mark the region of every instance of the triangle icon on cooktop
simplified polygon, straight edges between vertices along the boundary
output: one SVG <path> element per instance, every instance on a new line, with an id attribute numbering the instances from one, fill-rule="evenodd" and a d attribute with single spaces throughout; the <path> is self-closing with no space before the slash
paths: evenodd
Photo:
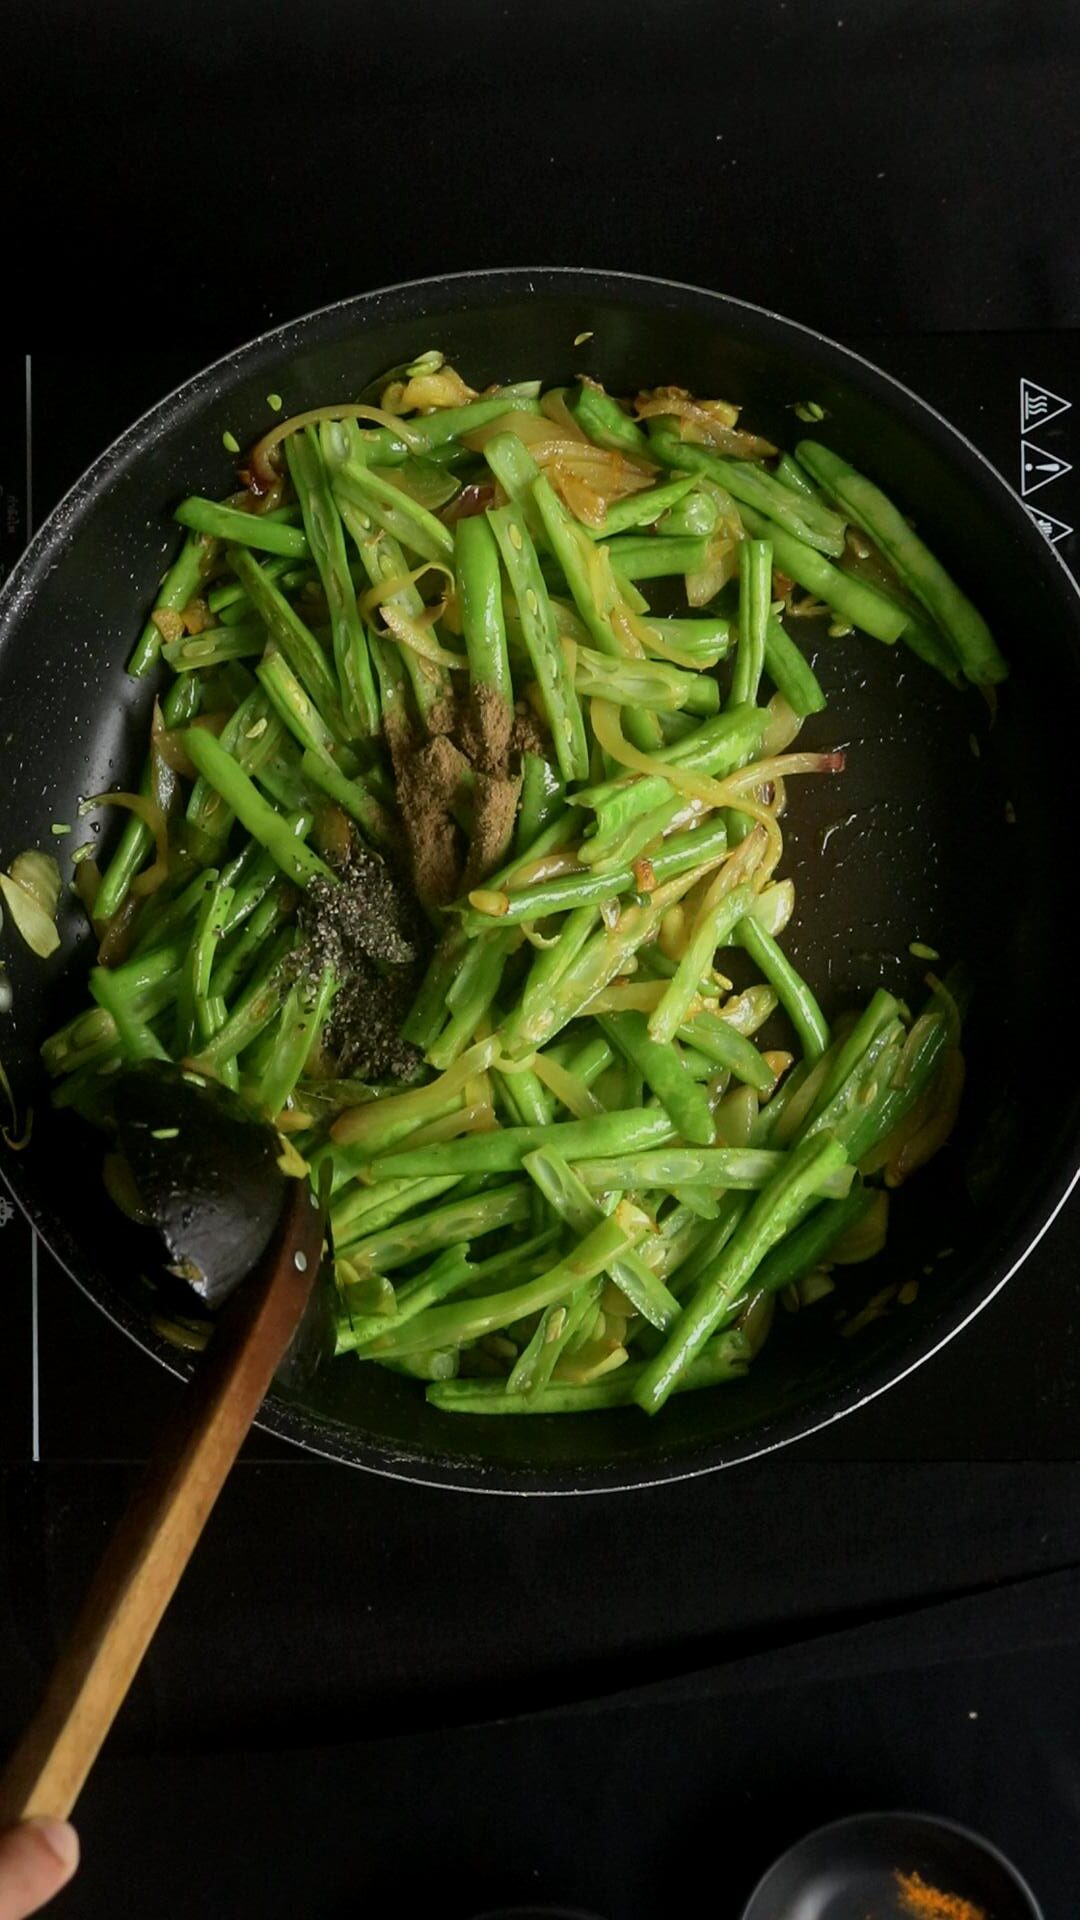
<path id="1" fill-rule="evenodd" d="M 1020 492 L 1025 497 L 1054 480 L 1061 478 L 1071 470 L 1071 463 L 1044 451 L 1027 439 L 1021 442 L 1020 467 Z"/>
<path id="2" fill-rule="evenodd" d="M 1071 408 L 1072 403 L 1037 383 L 1022 376 L 1020 380 L 1020 427 L 1023 434 L 1035 427 L 1044 425 Z"/>

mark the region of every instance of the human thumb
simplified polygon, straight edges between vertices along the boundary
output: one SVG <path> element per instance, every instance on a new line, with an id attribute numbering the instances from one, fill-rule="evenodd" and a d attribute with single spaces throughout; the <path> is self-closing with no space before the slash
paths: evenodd
<path id="1" fill-rule="evenodd" d="M 0 1920 L 22 1920 L 35 1913 L 67 1883 L 79 1863 L 79 1841 L 74 1829 L 66 1822 L 45 1818 L 35 1818 L 23 1822 L 0 1835 Z"/>

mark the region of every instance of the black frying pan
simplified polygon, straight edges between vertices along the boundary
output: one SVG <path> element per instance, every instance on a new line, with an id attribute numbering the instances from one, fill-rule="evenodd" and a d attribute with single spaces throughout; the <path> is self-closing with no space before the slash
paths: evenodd
<path id="1" fill-rule="evenodd" d="M 44 525 L 0 597 L 0 782 L 5 860 L 32 843 L 50 847 L 50 822 L 75 819 L 79 796 L 131 778 L 145 748 L 150 688 L 127 681 L 122 664 L 176 538 L 168 510 L 186 492 L 225 493 L 232 475 L 220 438 L 227 427 L 244 443 L 269 422 L 266 394 L 282 393 L 288 411 L 354 394 L 381 370 L 437 344 L 478 388 L 495 378 L 561 381 L 587 370 L 618 394 L 669 381 L 742 403 L 753 426 L 789 445 L 802 429 L 790 407 L 811 397 L 829 410 L 822 436 L 890 489 L 989 617 L 1014 667 L 992 732 L 980 697 L 955 695 L 902 649 L 818 635 L 818 666 L 831 706 L 805 730 L 810 743 L 847 746 L 848 770 L 838 782 L 802 782 L 790 798 L 787 863 L 800 895 L 792 952 L 833 1012 L 881 983 L 918 994 L 913 938 L 972 964 L 977 990 L 968 1032 L 970 1074 L 963 1123 L 950 1150 L 900 1196 L 887 1256 L 845 1283 L 856 1301 L 891 1280 L 918 1278 L 917 1302 L 841 1339 L 828 1305 L 778 1324 L 746 1381 L 673 1401 L 652 1424 L 633 1411 L 569 1419 L 468 1420 L 431 1411 L 413 1382 L 342 1360 L 301 1398 L 271 1397 L 264 1424 L 312 1449 L 372 1469 L 450 1485 L 514 1492 L 616 1489 L 706 1471 L 766 1451 L 839 1417 L 898 1379 L 958 1331 L 1018 1268 L 1072 1188 L 1080 1161 L 1080 1115 L 1072 1072 L 1076 1018 L 1062 870 L 1073 827 L 1075 716 L 1080 709 L 1080 603 L 1073 581 L 1005 483 L 942 417 L 856 355 L 779 317 L 702 290 L 619 275 L 548 269 L 469 274 L 404 286 L 347 300 L 259 338 L 200 374 L 142 418 L 96 462 Z M 16 1001 L 1 1050 L 22 1098 L 38 1096 L 33 1147 L 6 1167 L 18 1198 L 70 1274 L 127 1333 L 174 1370 L 184 1361 L 147 1323 L 134 1253 L 100 1187 L 98 1141 L 76 1122 L 48 1115 L 35 1060 L 39 1039 L 82 1001 L 85 962 L 72 909 L 60 954 L 46 966 L 8 948 Z"/>

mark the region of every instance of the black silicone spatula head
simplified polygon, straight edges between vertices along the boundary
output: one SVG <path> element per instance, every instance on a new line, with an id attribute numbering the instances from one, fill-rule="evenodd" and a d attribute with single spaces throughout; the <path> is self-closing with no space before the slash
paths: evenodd
<path id="1" fill-rule="evenodd" d="M 149 1062 L 119 1074 L 113 1090 L 119 1149 L 130 1170 L 143 1212 L 165 1242 L 170 1270 L 187 1283 L 207 1308 L 217 1309 L 261 1259 L 281 1212 L 288 1177 L 281 1167 L 282 1143 L 272 1127 L 251 1113 L 231 1090 L 169 1063 Z"/>

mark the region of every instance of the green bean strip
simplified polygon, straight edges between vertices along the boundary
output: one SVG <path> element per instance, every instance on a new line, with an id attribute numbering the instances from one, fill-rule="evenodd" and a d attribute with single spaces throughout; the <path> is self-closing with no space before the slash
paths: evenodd
<path id="1" fill-rule="evenodd" d="M 544 1126 L 554 1124 L 555 1100 L 533 1071 L 526 1069 L 509 1073 L 495 1072 L 496 1082 L 502 1094 L 514 1126 Z"/>
<path id="2" fill-rule="evenodd" d="M 643 629 L 653 636 L 661 649 L 669 647 L 695 660 L 699 670 L 708 669 L 727 656 L 731 643 L 730 622 L 720 617 L 697 618 L 683 617 L 667 619 L 649 615 L 642 623 Z"/>
<path id="3" fill-rule="evenodd" d="M 747 1147 L 710 1147 L 694 1149 L 672 1147 L 605 1159 L 576 1158 L 573 1169 L 588 1193 L 604 1193 L 616 1190 L 687 1189 L 702 1185 L 712 1191 L 761 1191 L 780 1170 L 784 1155 L 777 1151 Z M 850 1189 L 854 1170 L 846 1164 L 823 1181 L 822 1192 L 830 1197 L 843 1197 Z"/>
<path id="4" fill-rule="evenodd" d="M 868 583 L 834 566 L 822 555 L 749 506 L 742 505 L 739 515 L 750 535 L 772 540 L 774 565 L 807 591 L 825 603 L 837 617 L 886 644 L 894 644 L 900 637 L 909 618 L 908 612 Z"/>
<path id="5" fill-rule="evenodd" d="M 455 1004 L 450 1020 L 435 1042 L 427 1050 L 427 1060 L 441 1072 L 453 1064 L 475 1038 L 480 1023 L 493 1004 L 498 992 L 511 945 L 517 936 L 505 934 L 499 929 L 474 943 L 477 953 L 475 974 Z"/>
<path id="6" fill-rule="evenodd" d="M 112 1017 L 123 1055 L 129 1060 L 135 1062 L 152 1059 L 168 1060 L 169 1055 L 157 1039 L 148 1023 L 132 1011 L 131 1004 L 122 990 L 118 990 L 115 980 L 107 967 L 92 968 L 89 980 L 90 990 L 97 1003 Z"/>
<path id="7" fill-rule="evenodd" d="M 548 1384 L 561 1358 L 573 1345 L 587 1324 L 594 1321 L 605 1284 L 604 1275 L 580 1284 L 565 1302 L 553 1303 L 545 1309 L 528 1344 L 521 1352 L 505 1382 L 505 1393 L 524 1399 L 532 1408 Z"/>
<path id="8" fill-rule="evenodd" d="M 576 1414 L 608 1411 L 635 1403 L 646 1368 L 640 1364 L 628 1364 L 592 1383 L 547 1386 L 533 1397 L 511 1393 L 498 1380 L 456 1379 L 430 1384 L 426 1393 L 429 1404 L 443 1412 L 468 1415 L 543 1414 Z M 751 1353 L 744 1334 L 736 1330 L 713 1339 L 687 1367 L 670 1389 L 675 1393 L 702 1390 L 745 1375 Z"/>
<path id="9" fill-rule="evenodd" d="M 250 603 L 241 582 L 233 578 L 223 580 L 209 589 L 205 597 L 210 611 L 220 616 L 239 603 L 250 613 Z M 277 580 L 296 571 L 295 563 L 283 557 L 269 559 L 263 563 L 264 574 L 269 578 Z"/>
<path id="10" fill-rule="evenodd" d="M 777 1292 L 801 1278 L 826 1257 L 835 1239 L 862 1220 L 873 1200 L 873 1193 L 857 1181 L 843 1199 L 825 1199 L 800 1226 L 777 1244 L 761 1263 L 754 1276 L 754 1290 Z"/>
<path id="11" fill-rule="evenodd" d="M 424 603 L 410 575 L 405 557 L 396 539 L 376 526 L 372 517 L 343 497 L 336 496 L 341 518 L 358 551 L 364 569 L 372 586 L 380 589 L 387 582 L 399 583 L 386 595 L 385 605 L 397 607 L 414 621 L 424 614 Z M 451 695 L 449 670 L 417 653 L 413 648 L 405 647 L 399 650 L 423 722 Z M 385 727 L 388 721 L 387 706 L 386 669 L 392 659 L 396 665 L 396 648 L 382 643 L 371 633 L 368 644 L 379 676 Z"/>
<path id="12" fill-rule="evenodd" d="M 708 557 L 708 541 L 704 536 L 638 537 L 625 535 L 611 541 L 607 552 L 617 575 L 635 580 L 698 572 L 705 567 Z"/>
<path id="13" fill-rule="evenodd" d="M 189 534 L 178 556 L 166 573 L 158 589 L 154 605 L 154 613 L 179 612 L 196 596 L 216 552 L 215 543 L 199 535 Z M 127 673 L 134 678 L 145 677 L 159 657 L 163 635 L 151 615 L 144 627 L 128 662 Z"/>
<path id="14" fill-rule="evenodd" d="M 256 670 L 256 676 L 277 714 L 303 750 L 310 750 L 317 755 L 331 759 L 336 742 L 334 736 L 300 684 L 282 653 L 271 643 Z"/>
<path id="15" fill-rule="evenodd" d="M 969 680 L 976 685 L 994 685 L 1006 677 L 1008 668 L 983 618 L 887 496 L 848 463 L 817 442 L 805 440 L 796 449 L 798 459 L 880 549 L 906 587 L 925 606 L 950 643 Z"/>
<path id="16" fill-rule="evenodd" d="M 818 1118 L 840 1090 L 852 1072 L 863 1059 L 868 1047 L 887 1028 L 893 1026 L 900 1014 L 900 1002 L 884 989 L 878 989 L 852 1029 L 838 1049 L 817 1096 L 806 1117 L 807 1125 Z"/>
<path id="17" fill-rule="evenodd" d="M 566 781 L 587 779 L 589 768 L 589 755 L 580 706 L 559 640 L 551 604 L 540 569 L 537 553 L 519 509 L 509 504 L 487 514 L 515 594 L 526 643 L 540 685 L 560 771 Z"/>
<path id="18" fill-rule="evenodd" d="M 248 512 L 199 496 L 190 496 L 175 509 L 174 518 L 184 527 L 228 544 L 254 548 L 274 555 L 297 559 L 310 558 L 309 542 L 301 529 L 253 512 Z"/>
<path id="19" fill-rule="evenodd" d="M 761 677 L 765 663 L 772 580 L 772 546 L 769 540 L 748 539 L 739 544 L 740 584 L 738 623 L 738 643 L 729 706 L 756 705 Z"/>
<path id="20" fill-rule="evenodd" d="M 231 939 L 217 960 L 211 979 L 211 993 L 226 1001 L 235 985 L 242 979 L 264 949 L 269 938 L 280 926 L 288 913 L 280 895 L 284 890 L 278 886 L 279 874 L 274 866 L 273 887 L 255 907 L 235 938 Z"/>
<path id="21" fill-rule="evenodd" d="M 608 899 L 637 886 L 639 880 L 631 865 L 599 873 L 588 871 L 504 892 L 483 888 L 469 895 L 470 901 L 485 903 L 461 914 L 462 928 L 471 935 L 495 924 L 500 926 L 542 919 L 547 915 Z M 714 857 L 721 858 L 727 849 L 726 829 L 722 821 L 711 821 L 691 833 L 673 834 L 651 857 L 652 885 L 658 885 Z"/>
<path id="22" fill-rule="evenodd" d="M 659 1353 L 645 1364 L 635 1390 L 635 1401 L 651 1415 L 662 1407 L 676 1383 L 710 1337 L 726 1308 L 743 1292 L 766 1254 L 800 1219 L 819 1194 L 826 1179 L 844 1166 L 846 1157 L 840 1143 L 825 1135 L 801 1143 L 791 1152 L 763 1190 L 715 1262 L 707 1266 L 691 1299 Z"/>
<path id="23" fill-rule="evenodd" d="M 696 484 L 694 475 L 688 475 L 625 496 L 611 505 L 600 528 L 585 527 L 591 538 L 606 540 L 625 531 L 653 525 L 670 509 L 680 503 Z M 700 527 L 692 530 L 694 534 L 712 530 Z"/>
<path id="24" fill-rule="evenodd" d="M 701 913 L 674 974 L 657 1006 L 648 1017 L 648 1034 L 654 1043 L 663 1046 L 673 1041 L 679 1029 L 687 1022 L 692 1003 L 699 994 L 701 978 L 712 967 L 717 949 L 728 943 L 744 923 L 753 899 L 752 889 L 745 883 L 723 894 Z"/>
<path id="25" fill-rule="evenodd" d="M 820 498 L 817 488 L 797 459 L 784 452 L 778 457 L 774 471 L 777 479 L 792 490 L 810 499 Z"/>
<path id="26" fill-rule="evenodd" d="M 387 428 L 361 431 L 358 437 L 362 447 L 362 458 L 373 465 L 395 465 L 414 455 L 435 453 L 453 440 L 459 440 L 511 412 L 539 413 L 539 403 L 532 393 L 524 393 L 508 388 L 492 396 L 482 398 L 458 408 L 442 408 L 422 417 L 403 420 L 398 434 Z"/>
<path id="27" fill-rule="evenodd" d="M 273 581 L 268 580 L 254 557 L 242 549 L 230 548 L 229 558 L 237 577 L 241 580 L 269 633 L 326 723 L 340 740 L 348 736 L 341 710 L 335 680 L 323 649 Z"/>
<path id="28" fill-rule="evenodd" d="M 677 1027 L 677 1038 L 692 1046 L 743 1083 L 764 1094 L 769 1094 L 775 1084 L 775 1077 L 758 1049 L 742 1034 L 720 1015 L 700 1013 Z"/>
<path id="29" fill-rule="evenodd" d="M 675 1130 L 685 1139 L 709 1147 L 714 1137 L 715 1127 L 708 1096 L 691 1075 L 677 1047 L 657 1044 L 651 1036 L 645 1017 L 638 1012 L 629 1011 L 621 1014 L 596 1016 L 602 1032 L 640 1073 L 661 1104 Z"/>
<path id="30" fill-rule="evenodd" d="M 438 518 L 387 478 L 381 477 L 359 461 L 348 460 L 334 469 L 332 483 L 335 500 L 349 503 L 371 517 L 390 535 L 421 558 L 429 561 L 450 560 L 454 551 L 454 536 Z"/>
<path id="31" fill-rule="evenodd" d="M 316 563 L 330 615 L 335 664 L 344 723 L 351 737 L 370 739 L 379 733 L 380 711 L 366 635 L 358 609 L 356 590 L 350 574 L 343 530 L 317 433 L 310 427 L 292 435 L 285 442 L 290 474 L 302 509 L 307 540 Z"/>
<path id="32" fill-rule="evenodd" d="M 609 547 L 592 543 L 556 494 L 546 475 L 540 474 L 531 487 L 531 498 L 542 524 L 549 545 L 565 577 L 578 615 L 598 650 L 616 656 L 636 653 L 640 649 L 624 638 L 623 627 L 631 590 L 630 583 L 617 577 L 611 564 Z M 626 716 L 627 734 L 642 751 L 651 751 L 659 743 L 659 729 L 654 715 L 631 712 Z M 618 633 L 612 619 L 618 615 L 621 622 Z"/>
<path id="33" fill-rule="evenodd" d="M 515 830 L 514 853 L 516 859 L 529 850 L 542 832 L 566 812 L 564 783 L 547 760 L 531 751 L 522 755 L 522 782 Z"/>
<path id="34" fill-rule="evenodd" d="M 529 1021 L 535 1017 L 543 1018 L 551 997 L 595 931 L 599 915 L 596 906 L 587 904 L 570 912 L 562 923 L 556 944 L 536 953 L 522 991 L 519 1012 L 510 1017 L 512 1023 L 518 1020 Z"/>
<path id="35" fill-rule="evenodd" d="M 466 1199 L 452 1202 L 368 1235 L 350 1246 L 347 1257 L 360 1277 L 373 1273 L 387 1273 L 446 1246 L 464 1244 L 527 1219 L 531 1207 L 528 1183 L 518 1181 Z"/>
<path id="36" fill-rule="evenodd" d="M 540 470 L 528 449 L 515 433 L 505 432 L 494 436 L 486 443 L 483 452 L 484 458 L 509 502 L 517 506 L 522 513 L 531 536 L 538 548 L 550 545 L 536 505 L 532 497 L 532 485 L 539 476 Z"/>
<path id="37" fill-rule="evenodd" d="M 94 900 L 93 913 L 96 922 L 107 923 L 123 904 L 132 882 L 150 849 L 153 836 L 150 829 L 141 818 L 132 814 L 126 822 L 115 851 L 105 869 Z M 201 683 L 195 673 L 174 682 L 167 690 L 162 707 L 162 717 L 167 728 L 184 727 L 198 712 L 201 699 Z M 145 763 L 138 791 L 148 797 L 151 793 L 154 775 L 154 750 Z"/>
<path id="38" fill-rule="evenodd" d="M 297 980 L 291 987 L 282 1011 L 279 1033 L 273 1055 L 261 1075 L 254 1096 L 256 1106 L 271 1119 L 284 1109 L 293 1093 L 314 1047 L 317 1043 L 338 983 L 331 968 L 325 966 L 315 986 Z"/>
<path id="39" fill-rule="evenodd" d="M 539 1149 L 523 1157 L 523 1165 L 548 1204 L 563 1222 L 578 1236 L 588 1234 L 606 1217 L 576 1173 L 559 1153 L 552 1149 Z M 674 1322 L 679 1312 L 678 1303 L 663 1282 L 636 1252 L 627 1251 L 616 1258 L 606 1271 L 637 1312 L 662 1331 Z"/>
<path id="40" fill-rule="evenodd" d="M 395 1338 L 388 1337 L 385 1351 L 397 1353 L 464 1342 L 509 1325 L 566 1297 L 584 1282 L 609 1269 L 611 1262 L 636 1244 L 649 1228 L 646 1215 L 622 1202 L 612 1217 L 604 1217 L 565 1257 L 541 1276 L 493 1295 L 429 1309 Z"/>
<path id="41" fill-rule="evenodd" d="M 593 809 L 597 817 L 596 836 L 583 842 L 580 858 L 587 864 L 596 864 L 616 850 L 620 839 L 630 825 L 664 806 L 686 807 L 685 796 L 678 795 L 661 774 L 612 781 L 579 791 L 571 797 L 571 805 Z M 655 759 L 721 778 L 740 767 L 759 748 L 769 719 L 762 709 L 734 708 L 705 722 L 685 740 L 655 752 Z"/>
<path id="42" fill-rule="evenodd" d="M 305 749 L 301 757 L 301 768 L 308 780 L 330 798 L 360 826 L 366 838 L 376 847 L 394 851 L 399 847 L 401 837 L 396 822 L 369 790 L 361 776 L 347 777 L 334 761 L 319 751 Z"/>
<path id="43" fill-rule="evenodd" d="M 421 1278 L 396 1291 L 396 1311 L 389 1315 L 351 1315 L 346 1298 L 346 1319 L 338 1325 L 336 1352 L 357 1351 L 364 1357 L 363 1348 L 383 1336 L 398 1331 L 430 1306 L 441 1303 L 457 1292 L 473 1277 L 475 1270 L 462 1247 L 452 1247 L 445 1250 Z"/>
<path id="44" fill-rule="evenodd" d="M 766 627 L 764 657 L 765 670 L 777 691 L 800 718 L 826 708 L 826 697 L 812 668 L 777 618 L 770 616 Z"/>
<path id="45" fill-rule="evenodd" d="M 339 1188 L 330 1211 L 330 1219 L 336 1252 L 347 1256 L 351 1243 L 406 1216 L 415 1214 L 432 1200 L 461 1184 L 462 1176 L 443 1176 L 430 1179 L 405 1178 L 381 1183 L 375 1187 L 357 1186 L 347 1174 L 348 1186 Z"/>
<path id="46" fill-rule="evenodd" d="M 509 726 L 513 716 L 514 694 L 507 649 L 505 620 L 503 610 L 498 546 L 485 515 L 473 515 L 457 521 L 454 536 L 454 556 L 463 631 L 469 662 L 471 683 L 475 690 L 486 689 L 498 702 Z"/>
<path id="47" fill-rule="evenodd" d="M 642 659 L 616 658 L 587 647 L 578 647 L 576 657 L 574 684 L 579 694 L 608 699 L 633 711 L 643 707 L 662 712 L 681 709 L 694 714 L 714 714 L 720 709 L 719 683 L 696 671 L 689 672 L 661 662 Z"/>
<path id="48" fill-rule="evenodd" d="M 667 1144 L 676 1136 L 665 1112 L 653 1109 L 608 1112 L 583 1121 L 563 1121 L 550 1126 L 505 1128 L 455 1141 L 441 1142 L 382 1155 L 371 1162 L 370 1173 L 375 1181 L 407 1175 L 432 1176 L 453 1173 L 490 1173 L 513 1172 L 521 1168 L 523 1155 L 540 1147 L 551 1147 L 569 1161 L 582 1156 L 603 1157 Z"/>
<path id="49" fill-rule="evenodd" d="M 641 946 L 653 941 L 667 907 L 676 903 L 721 857 L 716 855 L 701 868 L 694 867 L 648 895 L 648 905 L 624 911 L 615 926 L 596 933 L 584 946 L 570 967 L 559 977 L 546 1005 L 520 1006 L 503 1026 L 503 1044 L 513 1057 L 547 1043 L 586 1007 L 626 967 Z"/>
<path id="50" fill-rule="evenodd" d="M 603 389 L 592 383 L 585 383 L 573 404 L 573 412 L 579 426 L 600 447 L 629 454 L 647 462 L 652 460 L 650 445 L 644 432 Z"/>
<path id="51" fill-rule="evenodd" d="M 650 432 L 649 449 L 667 465 L 706 475 L 726 490 L 740 506 L 765 515 L 789 535 L 814 550 L 838 559 L 844 551 L 845 521 L 817 498 L 792 490 L 772 474 L 746 460 L 728 459 L 682 439 L 668 428 L 658 426 Z"/>
<path id="52" fill-rule="evenodd" d="M 295 939 L 294 929 L 284 929 L 270 947 L 262 969 L 245 990 L 224 1024 L 200 1050 L 191 1063 L 197 1068 L 218 1077 L 223 1068 L 249 1045 L 278 1014 L 289 986 L 283 964 L 291 950 Z"/>
<path id="53" fill-rule="evenodd" d="M 829 1044 L 829 1028 L 812 991 L 787 959 L 778 944 L 749 914 L 738 926 L 736 939 L 774 988 L 797 1033 L 807 1059 L 816 1060 Z"/>
<path id="54" fill-rule="evenodd" d="M 316 877 L 333 880 L 334 876 L 326 864 L 300 840 L 285 819 L 261 797 L 247 775 L 218 739 L 204 730 L 189 729 L 183 737 L 190 759 L 248 831 L 268 852 L 288 878 L 305 888 Z"/>
<path id="55" fill-rule="evenodd" d="M 456 927 L 445 935 L 433 954 L 413 1005 L 402 1026 L 402 1038 L 424 1051 L 434 1042 L 445 1020 L 446 997 L 465 956 L 468 943 Z"/>
<path id="56" fill-rule="evenodd" d="M 164 644 L 161 650 L 162 657 L 174 672 L 182 674 L 236 660 L 260 657 L 267 636 L 261 621 L 252 621 L 208 628 L 198 634 Z"/>

